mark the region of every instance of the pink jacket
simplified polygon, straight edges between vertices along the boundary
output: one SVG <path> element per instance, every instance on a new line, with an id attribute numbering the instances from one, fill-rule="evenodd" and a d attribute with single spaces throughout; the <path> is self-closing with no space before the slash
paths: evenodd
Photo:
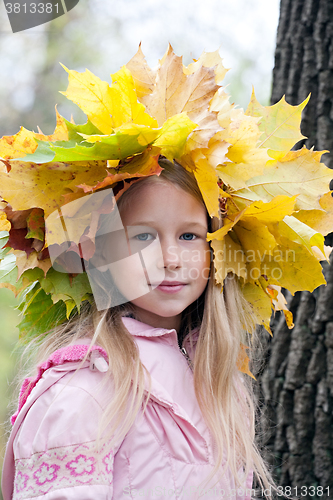
<path id="1" fill-rule="evenodd" d="M 112 393 L 112 380 L 103 385 L 104 374 L 95 367 L 103 371 L 104 351 L 97 346 L 82 366 L 82 360 L 88 349 L 87 345 L 71 345 L 56 352 L 40 368 L 36 379 L 25 384 L 21 395 L 19 409 L 7 447 L 3 471 L 3 500 L 43 499 L 50 500 L 74 500 L 167 499 L 195 499 L 198 493 L 198 488 L 213 468 L 213 454 L 211 436 L 201 414 L 194 392 L 192 371 L 178 346 L 176 330 L 157 329 L 130 318 L 123 318 L 125 325 L 136 340 L 142 361 L 150 373 L 152 382 L 150 398 L 144 415 L 138 415 L 133 426 L 120 444 L 112 449 L 105 444 L 100 450 L 96 450 L 95 443 L 98 420 Z M 215 484 L 216 479 L 202 491 L 202 498 L 242 500 L 251 499 L 252 475 L 250 473 L 242 489 L 236 489 L 232 478 L 224 476 Z"/>

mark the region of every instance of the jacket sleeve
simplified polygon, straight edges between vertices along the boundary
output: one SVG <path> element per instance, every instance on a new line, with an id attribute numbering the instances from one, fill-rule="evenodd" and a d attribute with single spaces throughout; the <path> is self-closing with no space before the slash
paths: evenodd
<path id="1" fill-rule="evenodd" d="M 106 390 L 105 384 L 102 388 L 100 374 L 90 372 L 89 369 L 83 369 L 68 374 L 41 394 L 29 409 L 16 435 L 13 445 L 15 469 L 13 500 L 33 499 L 56 500 L 111 500 L 113 496 L 113 465 L 116 449 L 112 449 L 106 440 L 97 443 L 98 424 L 103 410 L 103 399 L 99 390 Z"/>

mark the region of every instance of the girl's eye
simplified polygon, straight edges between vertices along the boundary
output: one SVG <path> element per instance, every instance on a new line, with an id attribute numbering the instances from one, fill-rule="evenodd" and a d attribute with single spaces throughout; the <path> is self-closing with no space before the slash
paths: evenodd
<path id="1" fill-rule="evenodd" d="M 184 240 L 187 241 L 191 241 L 195 239 L 196 237 L 197 236 L 192 233 L 185 233 L 180 237 Z"/>
<path id="2" fill-rule="evenodd" d="M 137 235 L 136 234 L 135 239 L 136 239 L 140 241 L 147 241 L 153 239 L 153 235 L 149 233 L 141 233 Z"/>

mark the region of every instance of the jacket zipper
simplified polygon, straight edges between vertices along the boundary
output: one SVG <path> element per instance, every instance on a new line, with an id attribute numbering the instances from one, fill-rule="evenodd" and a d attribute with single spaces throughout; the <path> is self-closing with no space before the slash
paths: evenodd
<path id="1" fill-rule="evenodd" d="M 185 358 L 187 361 L 188 365 L 191 369 L 193 372 L 193 365 L 192 361 L 185 348 L 186 347 L 181 347 L 180 350 L 182 354 Z"/>

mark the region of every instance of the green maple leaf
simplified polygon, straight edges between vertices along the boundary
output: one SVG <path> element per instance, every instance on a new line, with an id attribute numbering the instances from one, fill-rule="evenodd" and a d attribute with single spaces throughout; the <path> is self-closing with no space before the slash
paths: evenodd
<path id="1" fill-rule="evenodd" d="M 40 279 L 40 284 L 46 294 L 51 294 L 51 298 L 54 303 L 57 303 L 60 299 L 64 302 L 69 300 L 74 302 L 75 305 L 79 308 L 83 299 L 87 294 L 91 293 L 91 289 L 88 278 L 86 273 L 79 274 L 75 276 L 70 280 L 68 273 L 61 273 L 52 268 L 48 272 L 45 278 Z"/>
<path id="2" fill-rule="evenodd" d="M 50 296 L 45 293 L 39 283 L 33 283 L 21 296 L 21 300 L 18 308 L 22 311 L 23 318 L 18 327 L 21 339 L 28 340 L 39 335 L 44 334 L 59 324 L 65 322 L 67 318 L 66 313 L 66 306 L 64 302 L 60 301 L 54 304 Z"/>
<path id="3" fill-rule="evenodd" d="M 9 233 L 6 231 L 0 231 L 0 262 L 8 252 L 11 249 L 7 248 L 4 248 L 9 238 Z"/>
<path id="4" fill-rule="evenodd" d="M 102 134 L 100 130 L 96 127 L 88 120 L 85 124 L 79 125 L 74 124 L 64 119 L 64 121 L 67 127 L 68 131 L 68 139 L 71 141 L 75 141 L 73 142 L 78 143 L 82 141 L 82 136 L 79 134 L 94 135 L 100 135 Z"/>

